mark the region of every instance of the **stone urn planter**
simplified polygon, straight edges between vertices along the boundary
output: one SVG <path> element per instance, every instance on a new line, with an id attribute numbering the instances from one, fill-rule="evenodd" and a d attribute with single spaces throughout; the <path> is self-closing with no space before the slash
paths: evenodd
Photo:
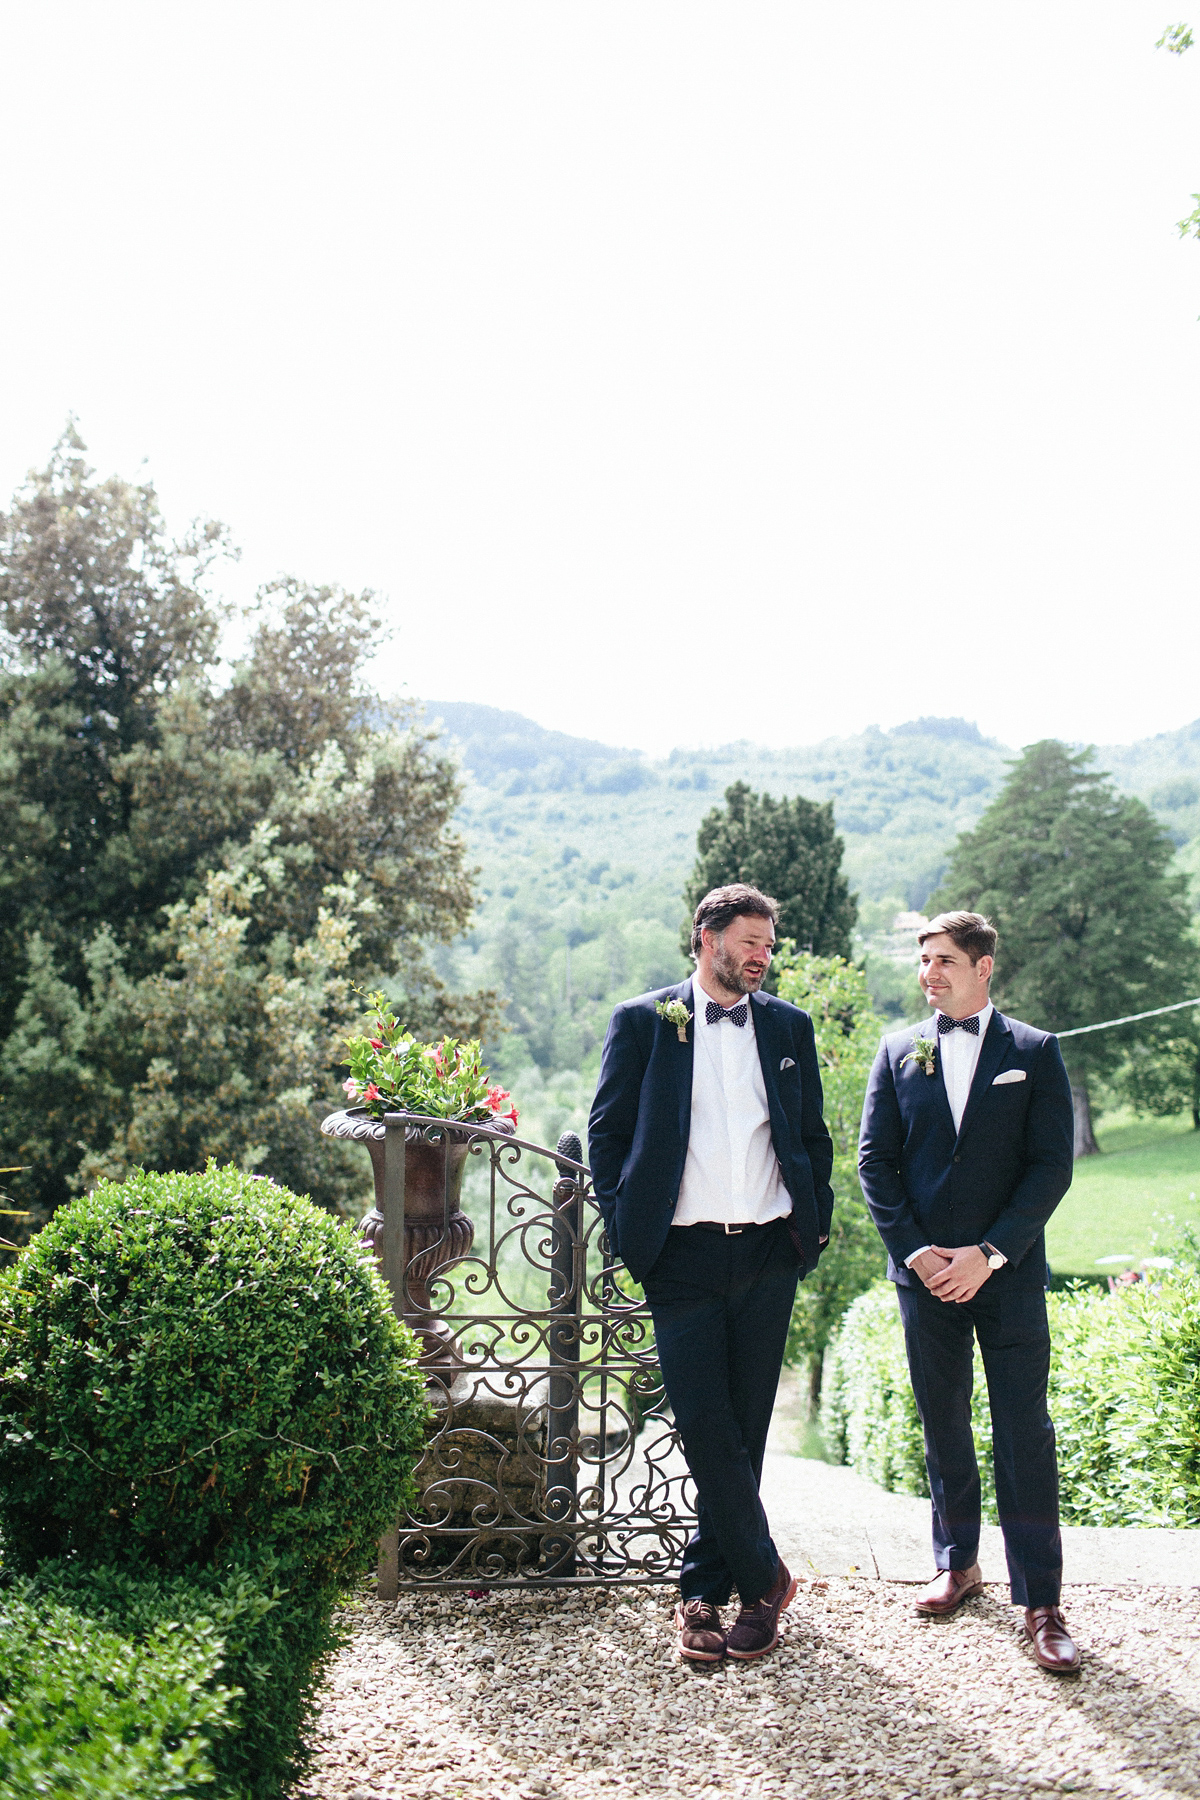
<path id="1" fill-rule="evenodd" d="M 320 1126 L 323 1134 L 363 1142 L 371 1158 L 374 1181 L 374 1206 L 363 1220 L 361 1232 L 391 1290 L 394 1309 L 425 1345 L 419 1365 L 437 1385 L 451 1383 L 462 1367 L 453 1332 L 437 1314 L 429 1289 L 432 1282 L 463 1259 L 471 1248 L 475 1229 L 459 1203 L 470 1138 L 480 1128 L 448 1120 L 424 1125 L 407 1124 L 404 1115 L 390 1114 L 379 1120 L 365 1108 L 353 1107 L 329 1115 Z M 388 1219 L 389 1205 L 403 1214 L 402 1240 L 393 1241 Z M 511 1135 L 511 1127 L 502 1122 L 489 1127 L 488 1136 L 497 1130 Z"/>

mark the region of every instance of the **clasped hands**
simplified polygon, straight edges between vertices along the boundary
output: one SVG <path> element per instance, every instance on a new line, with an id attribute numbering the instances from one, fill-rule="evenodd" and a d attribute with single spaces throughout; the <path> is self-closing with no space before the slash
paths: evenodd
<path id="1" fill-rule="evenodd" d="M 992 1273 L 987 1258 L 977 1244 L 952 1249 L 934 1245 L 916 1258 L 910 1266 L 930 1292 L 944 1302 L 962 1303 L 971 1299 Z"/>

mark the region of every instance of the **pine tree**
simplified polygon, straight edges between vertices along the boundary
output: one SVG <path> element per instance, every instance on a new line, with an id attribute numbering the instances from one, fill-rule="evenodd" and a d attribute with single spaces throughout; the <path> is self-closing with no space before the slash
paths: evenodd
<path id="1" fill-rule="evenodd" d="M 1048 739 L 1026 748 L 974 831 L 960 835 L 940 890 L 927 902 L 930 912 L 962 907 L 985 913 L 1000 933 L 993 997 L 1001 1009 L 1050 1031 L 1062 1032 L 1188 998 L 1195 990 L 1197 952 L 1182 877 L 1167 873 L 1174 846 L 1165 830 L 1141 801 L 1120 795 L 1108 777 L 1091 769 L 1095 754 Z M 1093 1153 L 1089 1082 L 1112 1074 L 1130 1052 L 1136 1026 L 1067 1038 L 1062 1047 L 1076 1100 L 1076 1155 Z"/>
<path id="2" fill-rule="evenodd" d="M 754 792 L 740 780 L 725 791 L 725 808 L 715 808 L 702 820 L 697 839 L 698 857 L 683 897 L 689 910 L 681 935 L 685 955 L 690 947 L 691 915 L 700 899 L 714 887 L 746 881 L 780 902 L 779 936 L 791 939 L 798 949 L 820 956 L 851 957 L 851 933 L 857 918 L 857 902 L 840 867 L 845 843 L 835 829 L 832 802 L 819 804 L 800 797 L 778 799 Z"/>

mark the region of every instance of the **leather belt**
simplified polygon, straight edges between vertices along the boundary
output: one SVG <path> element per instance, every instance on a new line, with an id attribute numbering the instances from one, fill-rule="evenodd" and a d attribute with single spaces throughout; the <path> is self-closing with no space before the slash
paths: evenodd
<path id="1" fill-rule="evenodd" d="M 734 1225 L 711 1221 L 694 1221 L 690 1226 L 678 1227 L 680 1229 L 696 1229 L 705 1231 L 722 1233 L 728 1236 L 739 1235 L 747 1231 L 753 1231 L 765 1228 L 763 1224 L 750 1222 Z M 770 1220 L 766 1224 L 775 1224 L 777 1220 Z"/>

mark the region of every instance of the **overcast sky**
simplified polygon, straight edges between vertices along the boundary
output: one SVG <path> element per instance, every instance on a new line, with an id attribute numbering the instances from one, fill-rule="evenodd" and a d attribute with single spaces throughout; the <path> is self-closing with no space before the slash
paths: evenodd
<path id="1" fill-rule="evenodd" d="M 1045 735 L 1116 742 L 1179 726 L 1200 714 L 1196 507 L 1200 472 L 1200 247 L 1174 231 L 1200 184 L 1200 56 L 1155 52 L 1167 0 L 747 4 L 513 4 L 27 4 L 1 4 L 0 185 L 2 192 L 0 495 L 9 493 L 74 412 L 101 472 L 150 470 L 174 527 L 201 511 L 226 520 L 245 553 L 229 582 L 242 594 L 279 570 L 382 592 L 396 634 L 376 667 L 384 689 L 510 706 L 548 725 L 650 750 L 745 737 L 779 745 L 927 714 L 963 714 L 1012 745 Z"/>

